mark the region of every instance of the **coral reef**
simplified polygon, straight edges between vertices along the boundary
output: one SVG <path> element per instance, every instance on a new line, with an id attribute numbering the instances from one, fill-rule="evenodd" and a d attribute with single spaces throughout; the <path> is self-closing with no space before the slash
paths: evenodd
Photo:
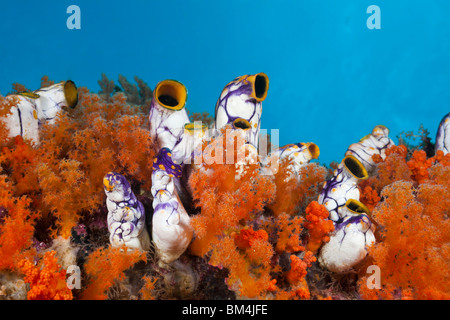
<path id="1" fill-rule="evenodd" d="M 181 82 L 165 79 L 151 89 L 137 76 L 134 85 L 120 75 L 117 85 L 103 74 L 99 84 L 102 92 L 96 94 L 69 81 L 54 82 L 45 76 L 41 79 L 41 89 L 32 92 L 19 84 L 13 84 L 13 93 L 0 99 L 0 299 L 405 299 L 450 299 L 448 266 L 449 244 L 450 154 L 445 151 L 448 114 L 439 125 L 435 150 L 424 127 L 418 136 L 410 132 L 400 135 L 398 146 L 388 137 L 389 129 L 377 125 L 370 134 L 348 148 L 341 163 L 326 167 L 313 161 L 319 157 L 319 147 L 311 142 L 268 147 L 260 133 L 262 104 L 268 93 L 269 78 L 265 73 L 239 77 L 225 86 L 217 102 L 214 118 L 205 113 L 190 114 L 187 108 L 187 90 Z M 381 269 L 381 283 L 377 287 L 370 286 L 369 265 Z M 80 276 L 80 287 L 68 287 L 68 278 Z M 414 145 L 406 140 L 418 137 L 421 143 Z M 22 132 L 17 132 L 17 121 L 22 119 Z"/>
<path id="2" fill-rule="evenodd" d="M 79 264 L 84 261 L 91 251 L 107 244 L 99 241 L 103 237 L 93 236 L 95 232 L 107 235 L 105 197 L 102 184 L 105 173 L 111 171 L 120 171 L 133 181 L 133 189 L 140 193 L 141 186 L 151 186 L 151 179 L 143 178 L 152 174 L 152 162 L 147 160 L 155 154 L 149 132 L 144 128 L 147 116 L 142 113 L 140 106 L 133 106 L 126 103 L 126 97 L 121 93 L 114 94 L 110 103 L 84 88 L 78 88 L 78 103 L 75 109 L 61 109 L 53 122 L 46 121 L 39 125 L 39 146 L 19 135 L 10 139 L 7 126 L 2 125 L 0 147 L 1 185 L 0 208 L 1 215 L 0 232 L 0 271 L 17 275 L 21 274 L 19 262 L 25 260 L 34 261 L 50 247 L 54 248 L 58 264 L 66 266 L 68 263 Z M 1 114 L 6 116 L 11 108 L 16 106 L 9 97 L 0 97 Z M 84 237 L 75 236 L 74 231 L 79 230 L 88 222 Z M 47 77 L 42 79 L 43 85 L 51 84 Z M 97 216 L 106 221 L 99 224 Z M 3 124 L 8 118 L 2 117 Z"/>

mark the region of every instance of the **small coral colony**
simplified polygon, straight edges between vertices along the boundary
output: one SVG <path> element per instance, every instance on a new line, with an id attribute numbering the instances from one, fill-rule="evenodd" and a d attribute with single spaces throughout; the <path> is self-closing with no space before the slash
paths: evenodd
<path id="1" fill-rule="evenodd" d="M 44 76 L 40 90 L 31 91 L 18 84 L 14 85 L 15 92 L 0 98 L 1 131 L 0 186 L 0 299 L 450 299 L 449 276 L 450 138 L 450 113 L 439 123 L 434 150 L 421 145 L 394 144 L 385 125 L 376 125 L 372 132 L 344 150 L 342 162 L 328 166 L 318 165 L 319 147 L 311 142 L 294 143 L 279 148 L 260 132 L 262 104 L 268 94 L 269 80 L 265 73 L 238 77 L 225 86 L 216 104 L 214 119 L 205 114 L 187 114 L 187 89 L 182 83 L 172 80 L 160 81 L 152 91 L 140 80 L 139 90 L 122 78 L 123 90 L 105 77 L 101 93 L 96 94 L 69 81 L 54 83 Z M 378 275 L 367 270 L 378 270 Z"/>

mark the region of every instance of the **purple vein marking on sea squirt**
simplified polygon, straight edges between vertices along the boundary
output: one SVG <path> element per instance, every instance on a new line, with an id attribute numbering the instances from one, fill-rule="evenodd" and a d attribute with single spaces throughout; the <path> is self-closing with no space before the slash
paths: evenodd
<path id="1" fill-rule="evenodd" d="M 167 225 L 170 225 L 168 221 L 174 212 L 177 212 L 179 204 L 177 201 L 168 201 L 170 202 L 158 203 L 156 206 L 154 210 L 156 211 L 154 212 L 159 212 L 162 210 L 171 210 L 170 214 L 169 214 L 165 220 Z"/>
<path id="2" fill-rule="evenodd" d="M 334 233 L 336 233 L 340 230 L 343 229 L 343 236 L 339 242 L 342 246 L 342 242 L 344 241 L 346 235 L 346 231 L 345 227 L 352 223 L 359 223 L 362 218 L 362 216 L 353 216 L 344 222 L 342 222 L 342 217 L 340 222 L 336 222 L 335 225 L 335 229 Z"/>
<path id="3" fill-rule="evenodd" d="M 228 90 L 227 94 L 222 98 L 219 98 L 219 100 L 216 106 L 215 113 L 217 117 L 217 115 L 219 107 L 225 108 L 224 109 L 227 115 L 228 119 L 233 119 L 231 122 L 238 118 L 240 117 L 231 117 L 228 113 L 227 107 L 228 105 L 228 98 L 232 95 L 240 95 L 245 94 L 250 95 L 252 91 L 252 87 L 250 81 L 248 84 L 244 84 L 240 86 L 236 89 L 235 90 L 231 90 L 231 86 L 235 85 L 241 82 L 243 82 L 244 79 L 238 82 L 236 77 L 236 79 L 229 83 L 222 91 L 221 96 L 224 90 Z M 252 116 L 252 118 L 255 112 L 255 110 Z M 224 105 L 221 104 L 224 102 Z"/>

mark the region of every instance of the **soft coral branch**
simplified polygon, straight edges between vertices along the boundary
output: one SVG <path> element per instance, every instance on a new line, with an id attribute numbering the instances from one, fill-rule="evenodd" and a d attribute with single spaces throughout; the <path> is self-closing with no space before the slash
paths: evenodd
<path id="1" fill-rule="evenodd" d="M 47 164 L 42 164 L 38 167 L 39 183 L 41 189 L 46 191 L 43 195 L 43 201 L 51 210 L 54 216 L 58 217 L 57 222 L 59 235 L 65 238 L 70 238 L 72 228 L 76 226 L 82 211 L 91 212 L 95 209 L 98 202 L 99 194 L 95 198 L 91 183 L 86 177 L 84 172 L 80 168 L 80 163 L 74 160 L 62 160 L 55 172 Z"/>
<path id="2" fill-rule="evenodd" d="M 304 227 L 309 230 L 309 235 L 307 249 L 313 252 L 316 252 L 322 244 L 324 242 L 328 242 L 329 238 L 328 234 L 334 231 L 334 225 L 332 220 L 328 220 L 329 213 L 327 209 L 316 201 L 312 201 L 306 209 L 306 218 L 307 222 L 305 222 Z"/>
<path id="3" fill-rule="evenodd" d="M 25 196 L 17 197 L 13 196 L 14 188 L 11 182 L 9 182 L 5 176 L 0 176 L 0 211 L 3 216 L 3 220 L 0 224 L 0 270 L 9 269 L 14 271 L 17 267 L 17 261 L 25 257 L 33 256 L 34 252 L 31 248 L 33 241 L 34 230 L 35 223 L 39 215 L 30 209 L 31 199 Z"/>
<path id="4" fill-rule="evenodd" d="M 286 274 L 286 278 L 289 283 L 294 286 L 304 281 L 305 277 L 307 273 L 307 268 L 311 267 L 312 263 L 317 260 L 311 251 L 306 251 L 304 255 L 303 259 L 302 259 L 295 255 L 290 256 L 291 266 L 290 270 Z"/>

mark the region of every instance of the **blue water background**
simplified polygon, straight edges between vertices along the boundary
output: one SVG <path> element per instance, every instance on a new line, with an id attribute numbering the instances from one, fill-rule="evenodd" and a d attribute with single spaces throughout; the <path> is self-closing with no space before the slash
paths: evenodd
<path id="1" fill-rule="evenodd" d="M 349 145 L 369 133 L 376 124 L 385 124 L 391 131 L 391 137 L 397 142 L 396 135 L 403 131 L 417 131 L 421 123 L 430 131 L 433 142 L 440 119 L 450 111 L 450 1 L 438 0 L 370 0 L 313 1 L 295 0 L 235 0 L 219 1 L 195 0 L 173 1 L 139 0 L 121 1 L 92 0 L 44 1 L 2 1 L 0 8 L 0 93 L 4 95 L 11 91 L 12 83 L 19 82 L 31 89 L 37 89 L 44 74 L 57 81 L 71 79 L 95 92 L 101 90 L 97 82 L 103 73 L 118 83 L 118 75 L 122 74 L 132 81 L 135 74 L 153 87 L 161 80 L 170 78 L 179 80 L 187 86 L 189 93 L 187 108 L 194 112 L 206 111 L 213 114 L 216 101 L 223 87 L 238 75 L 266 72 L 270 79 L 269 95 L 263 105 L 262 129 L 280 129 L 280 144 L 314 141 L 321 149 L 320 162 L 340 161 Z M 67 6 L 77 4 L 81 10 L 81 30 L 69 30 L 66 26 Z M 381 30 L 369 30 L 366 25 L 368 5 L 377 4 L 381 10 Z"/>

